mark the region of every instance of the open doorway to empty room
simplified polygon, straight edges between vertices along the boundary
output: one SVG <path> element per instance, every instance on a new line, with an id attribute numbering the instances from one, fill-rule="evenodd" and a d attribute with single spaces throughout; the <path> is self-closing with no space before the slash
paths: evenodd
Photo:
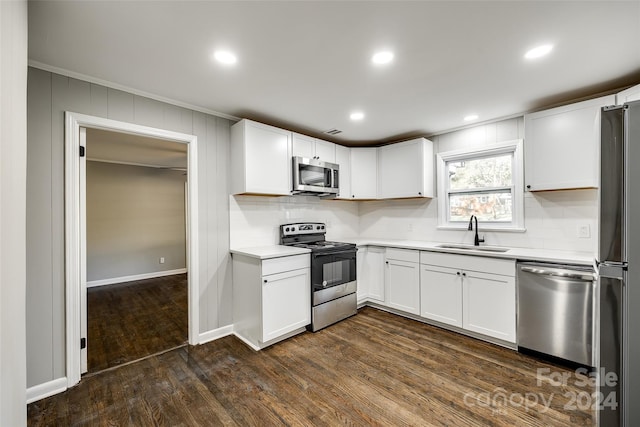
<path id="1" fill-rule="evenodd" d="M 187 144 L 99 129 L 86 129 L 86 198 L 87 334 L 87 366 L 89 374 L 187 344 L 188 336 L 187 231 L 186 223 L 187 211 L 186 189 L 187 171 Z"/>

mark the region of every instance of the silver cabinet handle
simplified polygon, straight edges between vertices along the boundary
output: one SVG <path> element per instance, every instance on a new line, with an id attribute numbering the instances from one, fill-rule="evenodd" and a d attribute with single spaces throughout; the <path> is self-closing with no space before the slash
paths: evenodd
<path id="1" fill-rule="evenodd" d="M 558 277 L 589 282 L 594 281 L 595 279 L 594 275 L 588 273 L 573 271 L 568 271 L 564 272 L 555 270 L 546 270 L 541 268 L 537 268 L 526 266 L 521 266 L 522 271 L 534 274 Z"/>

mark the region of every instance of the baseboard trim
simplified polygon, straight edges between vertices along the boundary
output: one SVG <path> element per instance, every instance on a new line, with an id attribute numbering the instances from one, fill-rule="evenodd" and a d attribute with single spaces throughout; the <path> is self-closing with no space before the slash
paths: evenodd
<path id="1" fill-rule="evenodd" d="M 67 377 L 63 377 L 48 382 L 27 388 L 26 394 L 26 398 L 27 404 L 40 400 L 65 391 L 67 390 L 68 382 Z"/>
<path id="2" fill-rule="evenodd" d="M 199 340 L 198 344 L 204 344 L 233 334 L 233 325 L 229 325 L 199 334 Z"/>
<path id="3" fill-rule="evenodd" d="M 182 268 L 180 269 L 170 270 L 134 275 L 105 279 L 90 281 L 87 282 L 87 288 L 92 287 L 96 287 L 127 282 L 148 279 L 168 276 L 187 273 L 187 268 Z"/>

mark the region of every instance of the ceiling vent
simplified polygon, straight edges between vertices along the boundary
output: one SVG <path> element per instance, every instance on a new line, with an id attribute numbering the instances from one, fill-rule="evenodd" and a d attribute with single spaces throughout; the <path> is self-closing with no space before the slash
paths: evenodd
<path id="1" fill-rule="evenodd" d="M 336 135 L 342 133 L 342 131 L 337 129 L 331 129 L 326 131 L 323 133 L 330 135 Z"/>

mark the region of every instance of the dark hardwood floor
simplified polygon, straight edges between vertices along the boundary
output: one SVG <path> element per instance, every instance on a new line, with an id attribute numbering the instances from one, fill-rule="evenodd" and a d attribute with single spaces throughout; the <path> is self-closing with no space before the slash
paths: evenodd
<path id="1" fill-rule="evenodd" d="M 188 297 L 187 274 L 176 275 L 98 287 L 89 288 L 87 293 L 88 331 L 88 371 L 91 373 L 109 368 L 185 344 L 188 339 Z"/>
<path id="2" fill-rule="evenodd" d="M 29 425 L 140 425 L 202 426 L 221 425 L 254 426 L 288 425 L 321 426 L 347 425 L 442 426 L 570 426 L 594 424 L 592 411 L 572 409 L 572 396 L 593 391 L 589 387 L 579 388 L 575 382 L 585 379 L 569 370 L 496 346 L 371 308 L 364 308 L 355 316 L 316 333 L 306 332 L 259 352 L 253 351 L 232 335 L 197 347 L 185 347 L 85 378 L 74 388 L 64 393 L 28 405 Z M 550 381 L 564 375 L 570 379 L 564 383 Z M 542 375 L 537 369 L 548 369 Z"/>

